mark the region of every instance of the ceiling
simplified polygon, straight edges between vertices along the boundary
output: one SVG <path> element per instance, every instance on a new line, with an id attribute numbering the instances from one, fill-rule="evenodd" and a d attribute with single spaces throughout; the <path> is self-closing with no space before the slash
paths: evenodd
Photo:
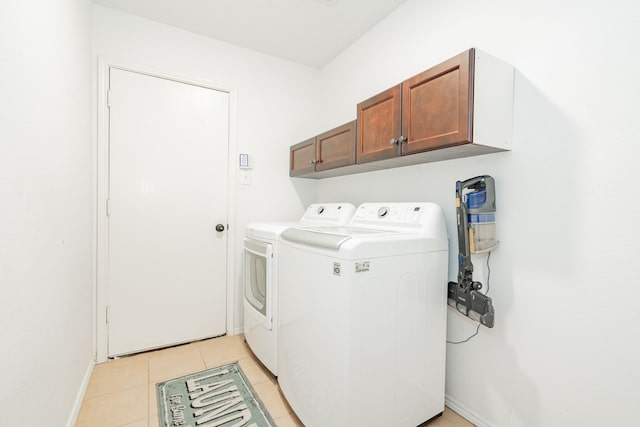
<path id="1" fill-rule="evenodd" d="M 240 46 L 316 68 L 321 68 L 400 5 L 405 0 L 92 0 L 98 4 Z"/>

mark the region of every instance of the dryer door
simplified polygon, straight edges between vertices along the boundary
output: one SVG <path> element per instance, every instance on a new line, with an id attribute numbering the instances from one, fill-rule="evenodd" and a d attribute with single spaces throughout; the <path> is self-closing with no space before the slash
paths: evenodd
<path id="1" fill-rule="evenodd" d="M 261 324 L 266 328 L 270 330 L 272 327 L 272 274 L 273 252 L 272 245 L 269 243 L 247 238 L 244 242 L 244 288 L 245 310 Z"/>

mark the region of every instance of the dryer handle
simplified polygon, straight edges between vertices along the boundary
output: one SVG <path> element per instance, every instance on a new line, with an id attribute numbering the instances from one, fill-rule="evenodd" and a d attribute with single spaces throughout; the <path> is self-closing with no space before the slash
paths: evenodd
<path id="1" fill-rule="evenodd" d="M 265 247 L 265 251 L 263 252 L 256 251 L 248 248 L 245 245 L 244 249 L 245 251 L 260 257 L 267 257 L 268 255 L 268 251 L 267 247 Z"/>
<path id="2" fill-rule="evenodd" d="M 244 246 L 244 251 L 248 252 L 257 256 L 268 258 L 272 258 L 272 252 L 273 250 L 271 244 L 265 243 L 260 242 L 249 239 L 245 239 Z"/>

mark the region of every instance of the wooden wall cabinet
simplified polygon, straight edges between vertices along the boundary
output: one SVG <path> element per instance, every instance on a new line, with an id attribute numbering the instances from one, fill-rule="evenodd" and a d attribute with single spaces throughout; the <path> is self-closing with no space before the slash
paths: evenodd
<path id="1" fill-rule="evenodd" d="M 476 49 L 470 49 L 413 77 L 373 97 L 358 104 L 358 123 L 356 161 L 360 164 L 412 155 L 405 159 L 384 162 L 384 167 L 443 160 L 506 150 L 511 148 L 514 71 L 513 67 Z"/>
<path id="2" fill-rule="evenodd" d="M 290 147 L 290 177 L 313 177 L 318 178 L 337 174 L 330 172 L 323 172 L 345 167 L 355 164 L 356 121 L 352 121 Z"/>
<path id="3" fill-rule="evenodd" d="M 320 178 L 484 154 L 511 149 L 515 70 L 512 66 L 477 49 L 472 48 L 357 104 L 357 120 L 290 147 L 290 177 Z"/>
<path id="4" fill-rule="evenodd" d="M 401 145 L 397 144 L 397 139 L 401 132 L 401 85 L 397 85 L 378 94 L 362 102 L 357 105 L 357 123 L 358 127 L 357 140 L 356 163 L 362 163 L 399 156 Z"/>
<path id="5" fill-rule="evenodd" d="M 290 147 L 290 170 L 289 174 L 291 177 L 304 176 L 315 172 L 316 147 L 315 143 L 317 138 L 313 137 L 313 138 L 303 141 Z"/>

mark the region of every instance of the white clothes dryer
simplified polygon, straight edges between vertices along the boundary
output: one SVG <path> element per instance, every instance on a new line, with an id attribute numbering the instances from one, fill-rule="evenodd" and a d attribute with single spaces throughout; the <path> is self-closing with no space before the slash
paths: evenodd
<path id="1" fill-rule="evenodd" d="M 348 226 L 303 228 L 293 227 L 283 231 L 280 245 L 278 366 L 278 382 L 289 404 L 306 427 L 398 426 L 415 427 L 444 411 L 446 318 L 446 298 L 448 274 L 448 238 L 443 210 L 434 203 L 367 203 L 359 206 Z"/>
<path id="2" fill-rule="evenodd" d="M 251 223 L 246 226 L 245 231 L 243 263 L 244 305 L 244 330 L 245 340 L 255 355 L 267 369 L 277 376 L 277 322 L 278 258 L 278 244 L 281 233 L 286 229 L 296 225 L 300 227 L 324 225 L 336 225 L 345 224 L 349 222 L 355 210 L 355 206 L 349 203 L 321 203 L 309 205 L 299 222 L 291 223 Z"/>

